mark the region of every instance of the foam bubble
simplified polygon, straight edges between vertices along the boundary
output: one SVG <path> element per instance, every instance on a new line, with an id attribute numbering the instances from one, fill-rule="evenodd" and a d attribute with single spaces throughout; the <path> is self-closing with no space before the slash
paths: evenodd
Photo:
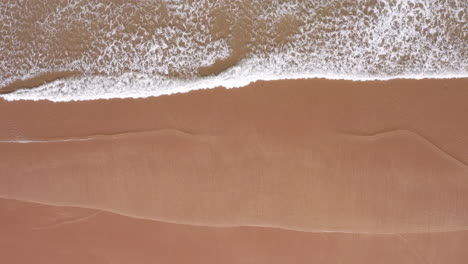
<path id="1" fill-rule="evenodd" d="M 221 86 L 227 88 L 236 88 L 245 86 L 252 82 L 263 80 L 267 81 L 285 79 L 299 79 L 320 78 L 361 81 L 374 80 L 387 80 L 396 78 L 407 79 L 442 78 L 460 78 L 468 76 L 455 73 L 447 73 L 434 75 L 420 74 L 400 75 L 396 76 L 346 75 L 319 73 L 305 73 L 300 70 L 296 71 L 291 67 L 288 72 L 275 70 L 268 71 L 258 67 L 260 62 L 256 60 L 247 60 L 218 75 L 186 80 L 159 76 L 151 76 L 139 73 L 127 73 L 117 76 L 91 76 L 79 77 L 63 80 L 59 80 L 46 84 L 34 89 L 23 89 L 10 94 L 1 95 L 5 100 L 49 100 L 59 102 L 102 99 L 123 98 L 141 98 L 187 92 L 194 90 L 215 88 Z M 269 59 L 266 63 L 270 63 Z"/>
<path id="2" fill-rule="evenodd" d="M 19 2 L 5 1 L 0 3 L 0 35 L 0 88 L 20 79 L 26 79 L 48 72 L 82 72 L 83 76 L 54 82 L 29 90 L 20 90 L 2 97 L 8 100 L 23 99 L 60 101 L 153 96 L 221 86 L 230 88 L 243 86 L 253 81 L 302 78 L 318 78 L 362 80 L 402 78 L 441 78 L 468 77 L 467 14 L 468 2 L 463 0 L 386 0 L 352 1 L 325 0 L 309 1 L 298 0 L 248 1 L 210 0 L 188 1 L 168 0 L 164 1 L 150 0 L 139 1 L 53 0 L 45 2 L 28 0 Z M 199 77 L 199 68 L 215 65 L 222 65 L 215 76 Z"/>

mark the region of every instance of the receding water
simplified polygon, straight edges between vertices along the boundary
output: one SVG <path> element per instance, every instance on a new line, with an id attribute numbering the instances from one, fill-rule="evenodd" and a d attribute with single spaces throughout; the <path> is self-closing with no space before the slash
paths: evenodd
<path id="1" fill-rule="evenodd" d="M 406 78 L 444 78 L 468 76 L 468 1 L 464 0 L 406 0 L 371 0 L 365 1 L 321 0 L 307 1 L 303 0 L 243 1 L 221 0 L 126 0 L 46 0 L 0 1 L 0 87 L 16 86 L 13 92 L 2 96 L 7 99 L 46 99 L 60 101 L 123 97 L 145 97 L 219 86 L 236 87 L 247 85 L 250 81 L 298 78 L 323 78 L 356 80 Z M 22 87 L 19 81 L 58 73 L 70 78 L 46 78 L 42 81 L 57 79 L 40 86 L 42 77 L 26 86 L 33 89 L 15 90 Z"/>

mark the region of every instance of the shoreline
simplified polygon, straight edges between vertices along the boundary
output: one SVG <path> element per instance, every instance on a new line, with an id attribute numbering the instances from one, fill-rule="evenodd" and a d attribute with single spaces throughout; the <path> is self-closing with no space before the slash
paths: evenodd
<path id="1" fill-rule="evenodd" d="M 468 1 L 380 0 L 351 1 L 333 0 L 143 0 L 19 0 L 0 1 L 0 192 L 0 263 L 95 264 L 311 264 L 466 264 L 468 256 L 468 57 L 467 33 Z"/>
<path id="2" fill-rule="evenodd" d="M 156 76 L 153 77 L 138 73 L 127 73 L 118 76 L 92 75 L 81 75 L 76 72 L 57 72 L 45 73 L 29 79 L 16 81 L 0 89 L 0 99 L 10 101 L 22 100 L 64 102 L 121 99 L 140 99 L 185 93 L 193 91 L 221 88 L 231 89 L 244 87 L 257 82 L 308 80 L 352 81 L 357 82 L 383 82 L 399 80 L 435 80 L 468 79 L 468 74 L 462 73 L 457 74 L 427 75 L 370 76 L 326 75 L 295 74 L 283 76 L 256 77 L 249 75 L 242 74 L 242 81 L 238 80 L 227 71 L 216 75 L 188 78 L 180 78 Z M 119 88 L 112 92 L 113 87 Z M 123 89 L 127 92 L 122 93 Z"/>

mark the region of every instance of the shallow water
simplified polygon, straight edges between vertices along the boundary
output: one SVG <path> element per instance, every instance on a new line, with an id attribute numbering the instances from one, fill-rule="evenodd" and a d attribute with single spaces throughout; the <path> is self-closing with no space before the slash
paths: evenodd
<path id="1" fill-rule="evenodd" d="M 1 1 L 0 6 L 0 82 L 0 87 L 14 87 L 15 92 L 3 95 L 7 99 L 45 99 L 60 101 L 124 97 L 146 97 L 220 86 L 231 87 L 243 86 L 252 81 L 297 78 L 321 78 L 358 80 L 404 78 L 444 78 L 468 76 L 468 27 L 467 18 L 468 2 L 463 0 L 437 1 L 372 0 L 368 1 L 290 0 L 263 1 L 259 0 L 242 1 L 214 0 L 181 1 L 177 0 L 164 1 L 148 0 L 142 1 L 52 0 L 42 1 L 27 0 L 23 1 Z M 52 78 L 48 75 L 68 72 L 71 78 Z M 17 81 L 30 79 L 38 76 L 42 77 L 26 85 Z M 33 88 L 37 89 L 16 90 L 20 88 Z"/>

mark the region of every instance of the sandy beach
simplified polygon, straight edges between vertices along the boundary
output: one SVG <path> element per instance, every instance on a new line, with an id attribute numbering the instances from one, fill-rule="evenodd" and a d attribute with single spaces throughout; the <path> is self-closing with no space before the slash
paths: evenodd
<path id="1" fill-rule="evenodd" d="M 201 263 L 254 264 L 307 263 L 336 264 L 460 264 L 468 262 L 468 92 L 468 1 L 346 0 L 144 0 L 4 0 L 0 2 L 0 263 L 16 264 L 112 264 L 166 264 Z"/>
<path id="2" fill-rule="evenodd" d="M 66 207 L 58 207 L 0 199 L 0 216 L 2 220 L 0 246 L 0 254 L 3 260 L 9 263 L 86 263 L 90 264 L 113 263 L 171 263 L 186 264 L 225 263 L 229 264 L 244 263 L 268 264 L 283 263 L 308 263 L 312 261 L 327 264 L 350 263 L 380 263 L 384 264 L 443 263 L 462 264 L 468 256 L 464 246 L 468 241 L 468 232 L 447 232 L 416 234 L 401 234 L 387 235 L 297 232 L 271 228 L 249 227 L 220 228 L 210 227 L 200 227 L 137 219 L 89 209 Z"/>
<path id="3" fill-rule="evenodd" d="M 221 88 L 138 100 L 105 100 L 59 103 L 44 101 L 0 101 L 0 197 L 33 202 L 2 200 L 2 232 L 11 235 L 3 236 L 0 243 L 14 249 L 23 241 L 21 237 L 11 240 L 14 234 L 46 238 L 51 248 L 43 249 L 39 240 L 30 240 L 26 246 L 42 252 L 45 261 L 78 255 L 82 259 L 76 263 L 101 263 L 106 256 L 127 263 L 124 257 L 140 252 L 141 262 L 158 260 L 169 263 L 186 263 L 182 255 L 196 263 L 240 263 L 244 259 L 257 259 L 251 263 L 274 263 L 275 252 L 282 256 L 277 260 L 300 263 L 319 258 L 325 263 L 339 263 L 340 257 L 349 259 L 349 263 L 375 263 L 377 258 L 387 263 L 421 263 L 420 258 L 428 258 L 427 263 L 463 263 L 466 257 L 460 245 L 468 240 L 468 166 L 468 124 L 462 120 L 468 112 L 468 79 L 438 80 L 403 80 L 364 82 L 317 80 L 258 82 L 237 90 Z M 59 247 L 77 249 L 62 257 L 51 252 L 55 242 L 62 243 L 69 234 L 79 241 L 90 239 L 100 244 L 96 247 L 86 244 L 76 248 L 72 239 Z M 118 243 L 103 235 L 115 227 Z M 85 248 L 98 250 L 103 258 L 82 253 Z M 138 251 L 117 250 L 132 245 L 143 245 Z M 213 255 L 207 253 L 214 244 L 224 245 Z M 126 236 L 134 232 L 146 233 L 127 241 Z M 15 251 L 5 249 L 9 258 L 18 257 Z M 163 248 L 175 252 L 178 256 L 162 254 Z M 46 226 L 45 230 L 30 229 L 31 225 Z M 99 217 L 86 218 L 98 211 Z M 234 258 L 228 249 L 238 252 Z"/>
<path id="4" fill-rule="evenodd" d="M 259 82 L 244 88 L 228 90 L 222 88 L 140 100 L 119 100 L 55 103 L 45 101 L 33 102 L 1 102 L 0 109 L 2 124 L 0 164 L 2 168 L 0 191 L 1 197 L 61 205 L 94 208 L 142 218 L 188 224 L 222 226 L 253 225 L 317 232 L 326 231 L 374 233 L 458 231 L 466 229 L 468 222 L 467 158 L 468 126 L 460 118 L 468 113 L 466 79 L 450 80 L 397 80 L 385 82 L 361 82 L 314 80 Z"/>

